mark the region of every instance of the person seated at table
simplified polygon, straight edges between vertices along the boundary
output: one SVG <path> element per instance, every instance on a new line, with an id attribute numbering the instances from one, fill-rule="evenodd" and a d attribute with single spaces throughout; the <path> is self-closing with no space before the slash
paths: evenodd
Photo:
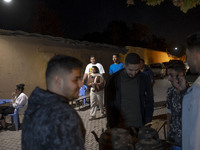
<path id="1" fill-rule="evenodd" d="M 104 80 L 102 76 L 99 72 L 99 71 L 98 67 L 94 66 L 92 66 L 92 73 L 89 77 L 87 83 L 88 87 L 91 87 L 90 92 L 90 106 L 91 104 L 90 116 L 89 120 L 92 120 L 96 118 L 97 104 L 98 104 L 100 109 L 101 115 L 101 117 L 104 117 L 105 115 L 103 105 L 103 94 L 104 84 Z"/>
<path id="2" fill-rule="evenodd" d="M 12 94 L 11 102 L 10 106 L 0 106 L 0 121 L 1 125 L 5 130 L 6 126 L 5 117 L 6 116 L 9 114 L 13 114 L 16 107 L 19 106 L 23 106 L 25 103 L 26 105 L 26 103 L 28 99 L 27 95 L 23 93 L 24 89 L 25 84 L 24 86 L 24 84 L 20 84 L 16 85 L 15 93 L 14 91 Z"/>

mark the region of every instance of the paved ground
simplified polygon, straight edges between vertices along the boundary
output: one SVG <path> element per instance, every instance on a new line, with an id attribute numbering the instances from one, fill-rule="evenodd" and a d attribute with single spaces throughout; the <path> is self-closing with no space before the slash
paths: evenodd
<path id="1" fill-rule="evenodd" d="M 87 131 L 86 136 L 86 142 L 85 144 L 86 150 L 98 150 L 98 144 L 91 133 L 92 130 L 94 130 L 97 134 L 99 137 L 102 132 L 102 128 L 106 129 L 105 128 L 106 122 L 106 118 L 101 118 L 91 121 L 88 120 L 89 114 L 89 109 L 88 107 L 84 107 L 79 111 L 77 111 L 81 117 L 84 123 L 85 127 Z M 11 128 L 11 130 L 5 131 L 0 131 L 0 150 L 20 150 L 21 148 L 21 130 L 17 131 Z M 166 100 L 166 94 L 167 88 L 170 86 L 169 81 L 168 83 L 166 79 L 162 80 L 156 80 L 156 82 L 154 86 L 154 95 L 155 101 L 161 101 Z M 155 115 L 161 114 L 166 112 L 165 109 L 161 109 L 163 110 L 157 110 L 154 112 L 154 116 Z M 163 131 L 160 132 L 160 137 L 163 138 Z M 100 114 L 99 110 L 97 113 L 97 119 Z M 21 118 L 22 120 L 22 115 Z"/>
<path id="2" fill-rule="evenodd" d="M 97 134 L 99 137 L 102 132 L 102 128 L 106 129 L 105 128 L 106 122 L 106 118 L 99 118 L 100 114 L 99 110 L 97 113 L 97 119 L 95 120 L 89 121 L 88 119 L 89 113 L 89 109 L 87 106 L 85 107 L 79 111 L 77 111 L 81 117 L 84 122 L 84 123 L 86 130 L 86 137 L 85 146 L 87 150 L 97 150 L 98 148 L 98 144 L 95 139 L 92 133 L 90 132 L 94 130 Z M 0 131 L 0 150 L 20 150 L 21 148 L 21 130 L 17 131 L 14 130 L 14 128 L 8 128 L 11 130 L 5 131 Z M 7 121 L 9 122 L 9 118 Z M 22 120 L 22 117 L 21 118 Z"/>

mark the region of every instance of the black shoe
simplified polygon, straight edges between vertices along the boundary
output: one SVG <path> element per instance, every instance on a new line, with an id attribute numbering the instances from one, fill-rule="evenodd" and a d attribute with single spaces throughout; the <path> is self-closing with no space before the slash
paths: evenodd
<path id="1" fill-rule="evenodd" d="M 5 131 L 9 129 L 7 127 L 3 128 L 4 127 L 0 126 L 0 130 L 4 130 Z"/>
<path id="2" fill-rule="evenodd" d="M 9 130 L 8 129 L 7 127 L 2 129 L 5 131 Z"/>

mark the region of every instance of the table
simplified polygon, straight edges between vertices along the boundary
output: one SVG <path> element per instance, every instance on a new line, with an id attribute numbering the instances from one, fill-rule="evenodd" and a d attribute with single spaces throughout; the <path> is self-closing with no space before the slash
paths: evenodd
<path id="1" fill-rule="evenodd" d="M 11 99 L 0 99 L 0 105 L 10 103 L 11 101 Z"/>

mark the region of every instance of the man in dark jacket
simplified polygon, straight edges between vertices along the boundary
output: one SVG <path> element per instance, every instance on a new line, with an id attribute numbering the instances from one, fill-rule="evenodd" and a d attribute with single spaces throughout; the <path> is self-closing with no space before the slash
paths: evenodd
<path id="1" fill-rule="evenodd" d="M 125 63 L 125 68 L 119 71 L 114 74 L 107 80 L 105 90 L 105 100 L 107 115 L 107 124 L 110 129 L 115 127 L 122 128 L 131 128 L 133 127 L 137 129 L 148 123 L 152 121 L 154 100 L 153 99 L 153 92 L 150 77 L 140 71 L 140 56 L 134 53 L 130 53 L 126 56 Z"/>
<path id="2" fill-rule="evenodd" d="M 149 66 L 146 65 L 144 61 L 145 60 L 141 58 L 140 61 L 140 71 L 144 73 L 150 77 L 152 85 L 152 87 L 155 83 L 154 75 L 152 71 Z"/>
<path id="3" fill-rule="evenodd" d="M 56 55 L 49 61 L 46 72 L 46 82 L 47 90 L 44 90 L 37 87 L 35 89 L 32 93 L 29 99 L 29 104 L 25 114 L 22 126 L 22 149 L 25 150 L 85 150 L 84 145 L 85 131 L 82 120 L 77 113 L 68 103 L 69 99 L 77 98 L 79 93 L 79 89 L 82 85 L 81 80 L 81 73 L 80 69 L 82 66 L 81 62 L 75 58 L 68 56 L 60 55 Z"/>

